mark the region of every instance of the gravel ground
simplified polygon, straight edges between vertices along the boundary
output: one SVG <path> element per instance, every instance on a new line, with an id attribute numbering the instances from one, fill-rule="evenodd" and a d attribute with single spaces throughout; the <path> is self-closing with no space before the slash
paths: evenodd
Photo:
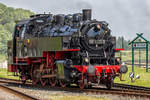
<path id="1" fill-rule="evenodd" d="M 10 85 L 9 86 L 9 87 L 18 90 L 16 91 L 20 91 L 27 94 L 35 97 L 40 99 L 41 100 L 64 100 L 61 98 L 65 97 L 69 97 L 70 96 L 74 98 L 75 99 L 67 99 L 70 100 L 82 100 L 77 98 L 79 97 L 77 96 L 85 96 L 97 98 L 97 99 L 94 100 L 150 100 L 150 99 L 137 97 L 132 97 L 122 96 L 107 94 L 103 94 L 99 95 L 95 94 L 91 93 L 93 94 L 82 93 L 78 93 L 65 91 L 50 89 L 49 87 L 49 89 L 37 88 L 24 86 L 18 85 L 20 86 Z M 14 99 L 9 99 L 12 100 Z M 17 100 L 16 98 L 15 100 Z M 100 98 L 102 99 L 99 99 Z"/>
<path id="2" fill-rule="evenodd" d="M 0 89 L 0 100 L 23 100 L 23 99 L 18 97 L 15 95 L 8 92 L 3 91 L 5 90 Z"/>

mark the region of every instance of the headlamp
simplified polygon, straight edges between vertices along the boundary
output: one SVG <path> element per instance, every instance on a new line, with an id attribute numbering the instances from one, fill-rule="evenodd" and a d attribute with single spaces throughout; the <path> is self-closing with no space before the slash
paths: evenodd
<path id="1" fill-rule="evenodd" d="M 101 25 L 99 24 L 97 24 L 97 29 L 100 29 L 101 27 Z"/>
<path id="2" fill-rule="evenodd" d="M 87 64 L 89 61 L 89 59 L 87 57 L 84 59 Z"/>

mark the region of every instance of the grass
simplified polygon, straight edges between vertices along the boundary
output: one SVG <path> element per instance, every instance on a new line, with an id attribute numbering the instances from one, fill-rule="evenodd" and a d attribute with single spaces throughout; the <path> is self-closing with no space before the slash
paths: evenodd
<path id="1" fill-rule="evenodd" d="M 9 72 L 8 73 L 6 68 L 0 68 L 0 78 L 4 78 L 13 79 L 19 79 L 19 77 L 17 77 L 13 76 L 13 73 Z"/>
<path id="2" fill-rule="evenodd" d="M 131 61 L 132 60 L 132 50 L 121 51 L 121 54 L 122 54 L 122 59 L 123 61 Z M 145 49 L 141 50 L 141 60 L 144 61 L 144 64 L 146 62 L 146 50 Z M 134 59 L 135 59 L 135 61 L 137 61 L 138 62 L 139 61 L 139 50 L 136 50 L 134 51 Z M 120 53 L 118 52 L 115 55 L 116 57 L 119 57 L 120 56 Z M 149 58 L 150 58 L 150 51 L 149 51 Z M 149 60 L 150 60 L 150 59 Z"/>
<path id="3" fill-rule="evenodd" d="M 135 82 L 131 82 L 131 79 L 129 77 L 129 72 L 132 72 L 132 67 L 130 66 L 128 66 L 128 73 L 124 74 L 123 77 L 123 79 L 126 81 L 120 81 L 119 77 L 118 79 L 117 77 L 114 82 L 121 83 L 123 83 L 133 85 L 141 86 L 150 87 L 150 81 L 149 76 L 150 78 L 150 72 L 146 72 L 146 68 L 141 68 L 137 66 L 134 67 L 135 71 L 135 78 L 137 74 L 140 75 L 140 79 L 136 80 Z M 130 50 L 128 51 L 122 51 L 122 61 L 128 62 L 128 60 L 131 64 L 132 56 L 132 51 Z M 145 50 L 141 50 L 141 54 L 142 64 L 145 64 L 146 60 L 146 52 Z M 139 59 L 139 50 L 135 50 L 134 53 L 135 53 L 134 55 L 135 61 L 134 63 L 138 64 L 139 62 L 138 63 Z M 119 56 L 119 53 L 116 53 L 116 56 Z M 150 61 L 150 52 L 149 54 L 149 59 Z M 149 66 L 150 66 L 150 62 L 149 61 Z"/>
<path id="4" fill-rule="evenodd" d="M 52 100 L 110 100 L 112 99 L 107 99 L 98 97 L 86 96 L 69 96 L 57 95 L 58 96 L 54 95 L 55 96 L 52 95 L 48 97 Z"/>
<path id="5" fill-rule="evenodd" d="M 140 79 L 138 79 L 134 82 L 131 82 L 131 79 L 129 77 L 129 72 L 132 72 L 132 68 L 130 65 L 128 68 L 128 72 L 125 74 L 123 74 L 123 80 L 126 80 L 124 81 L 120 81 L 120 79 L 118 77 L 113 81 L 117 83 L 122 83 L 126 84 L 133 85 L 141 86 L 150 87 L 150 72 L 146 72 L 146 69 L 144 68 L 140 68 L 136 66 L 135 66 L 134 70 L 135 68 L 135 78 L 136 76 L 136 75 L 140 75 Z"/>

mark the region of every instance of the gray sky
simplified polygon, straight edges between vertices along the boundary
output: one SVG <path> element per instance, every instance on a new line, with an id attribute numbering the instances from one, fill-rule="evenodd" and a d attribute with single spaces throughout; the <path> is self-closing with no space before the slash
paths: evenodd
<path id="1" fill-rule="evenodd" d="M 55 14 L 62 13 L 66 14 L 69 13 L 75 13 L 81 12 L 82 8 L 92 8 L 93 14 L 93 18 L 100 20 L 104 20 L 108 22 L 112 31 L 112 34 L 115 35 L 119 36 L 123 36 L 128 39 L 132 39 L 135 37 L 136 33 L 144 33 L 144 34 L 150 41 L 150 0 L 0 0 L 0 2 L 12 7 L 28 9 L 36 13 L 50 12 Z"/>

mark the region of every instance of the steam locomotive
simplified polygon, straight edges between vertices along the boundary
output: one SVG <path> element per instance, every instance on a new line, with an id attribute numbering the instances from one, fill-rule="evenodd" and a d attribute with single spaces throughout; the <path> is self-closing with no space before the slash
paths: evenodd
<path id="1" fill-rule="evenodd" d="M 44 87 L 47 83 L 51 86 L 55 86 L 59 84 L 61 87 L 65 87 L 71 84 L 76 84 L 82 89 L 91 86 L 96 85 L 105 84 L 108 89 L 112 88 L 114 78 L 119 75 L 128 71 L 127 66 L 121 63 L 121 59 L 115 58 L 115 53 L 117 49 L 115 48 L 116 42 L 116 37 L 113 37 L 106 21 L 98 21 L 94 19 L 91 19 L 91 9 L 83 9 L 82 13 L 68 14 L 69 15 L 60 14 L 56 15 L 48 14 L 39 14 L 31 16 L 29 19 L 19 21 L 16 25 L 12 40 L 8 41 L 8 72 L 14 72 L 14 75 L 18 75 L 24 84 L 27 80 L 32 80 L 32 84 L 36 85 L 37 84 L 42 84 Z"/>

